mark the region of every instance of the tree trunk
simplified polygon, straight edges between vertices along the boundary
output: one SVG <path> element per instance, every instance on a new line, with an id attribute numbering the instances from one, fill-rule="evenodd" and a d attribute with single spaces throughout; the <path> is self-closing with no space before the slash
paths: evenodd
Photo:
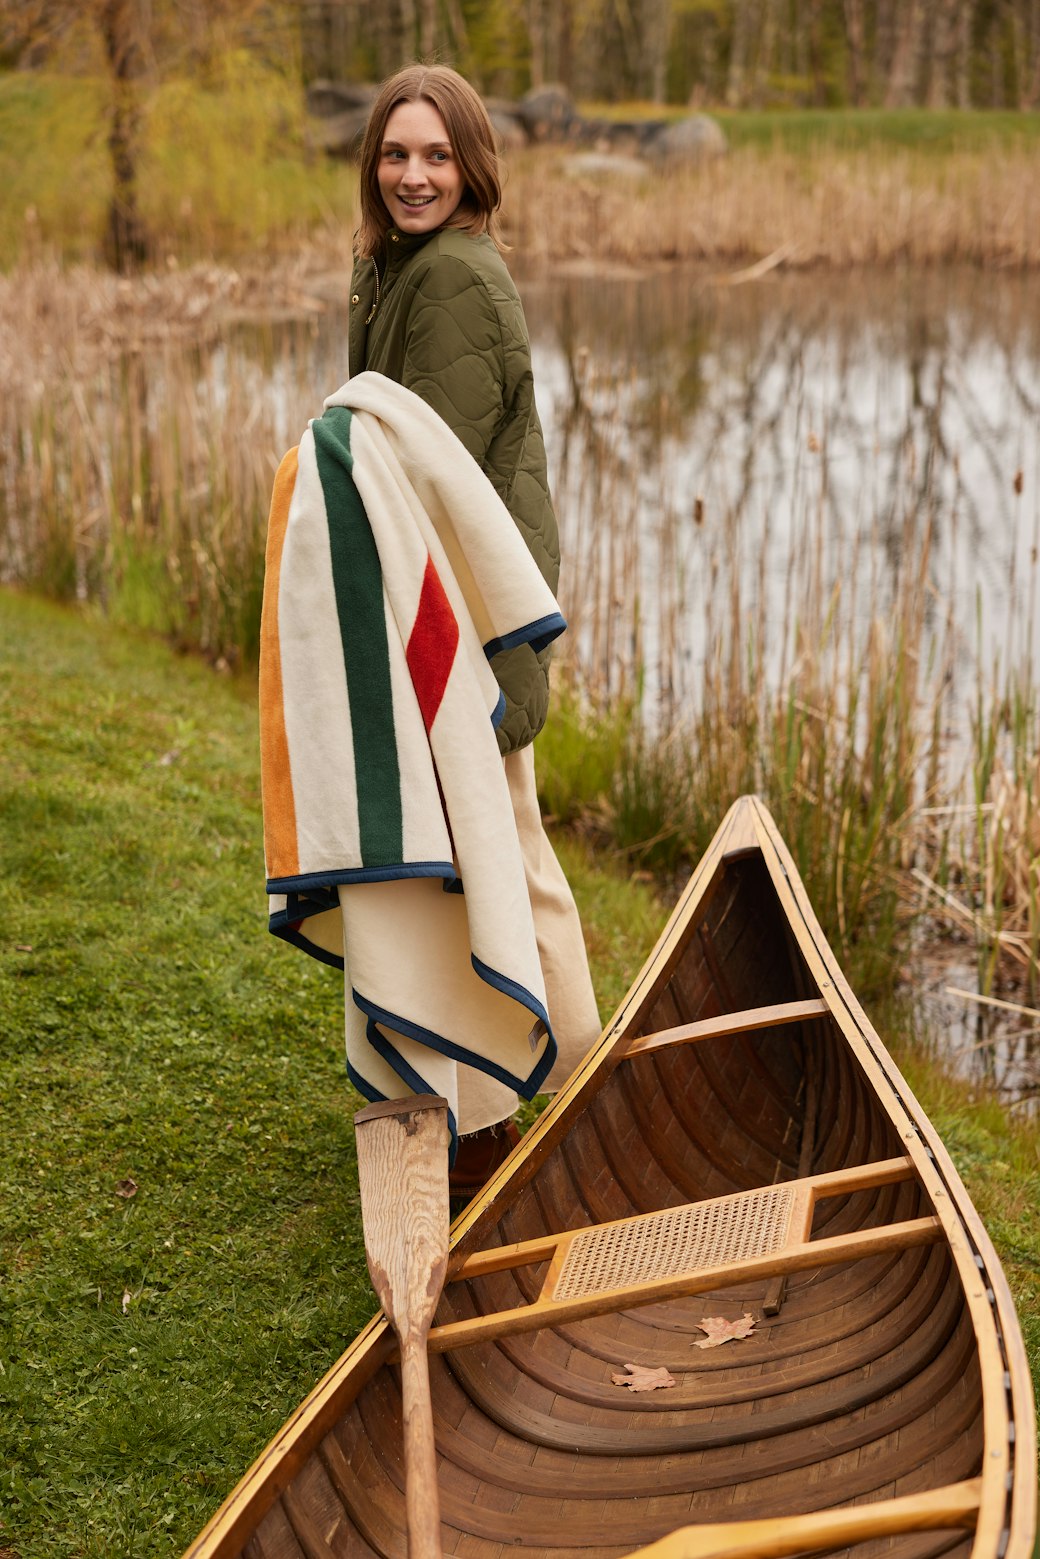
<path id="1" fill-rule="evenodd" d="M 527 0 L 527 27 L 530 46 L 530 65 L 531 87 L 535 89 L 541 88 L 545 83 L 545 36 L 543 0 Z"/>
<path id="2" fill-rule="evenodd" d="M 725 98 L 726 106 L 732 108 L 740 106 L 744 103 L 750 21 L 748 13 L 750 0 L 735 0 L 731 39 L 731 48 Z"/>
<path id="3" fill-rule="evenodd" d="M 767 83 L 775 68 L 775 51 L 777 32 L 777 0 L 763 0 L 762 23 L 755 60 L 753 98 L 756 107 L 761 107 L 765 99 Z"/>
<path id="4" fill-rule="evenodd" d="M 956 102 L 959 109 L 965 110 L 970 108 L 972 100 L 971 85 L 972 44 L 975 0 L 961 0 L 957 18 L 956 63 Z"/>
<path id="5" fill-rule="evenodd" d="M 898 12 L 893 52 L 889 73 L 885 102 L 887 108 L 909 107 L 915 104 L 921 39 L 922 0 L 903 0 Z"/>
<path id="6" fill-rule="evenodd" d="M 423 59 L 429 59 L 433 55 L 436 45 L 436 0 L 419 0 L 419 46 L 420 54 Z"/>
<path id="7" fill-rule="evenodd" d="M 950 102 L 951 68 L 955 54 L 956 28 L 959 0 L 933 0 L 931 23 L 931 47 L 928 53 L 928 78 L 925 102 L 929 108 L 939 110 L 947 108 Z"/>
<path id="8" fill-rule="evenodd" d="M 446 0 L 445 8 L 448 26 L 453 42 L 453 50 L 456 60 L 462 60 L 468 52 L 469 42 L 466 23 L 458 0 Z"/>
<path id="9" fill-rule="evenodd" d="M 113 182 L 103 248 L 109 266 L 123 274 L 137 269 L 147 257 L 149 245 L 137 201 L 137 164 L 140 115 L 139 86 L 143 58 L 141 44 L 139 11 L 135 0 L 102 0 L 97 17 L 112 83 L 108 140 Z"/>
<path id="10" fill-rule="evenodd" d="M 850 101 L 855 108 L 864 106 L 866 99 L 864 0 L 844 0 L 843 7 L 848 58 L 848 89 Z"/>
<path id="11" fill-rule="evenodd" d="M 671 10 L 670 0 L 644 0 L 641 9 L 643 25 L 643 55 L 645 63 L 646 83 L 651 101 L 655 103 L 664 103 L 666 96 Z"/>
<path id="12" fill-rule="evenodd" d="M 1030 21 L 1029 26 L 1031 65 L 1029 82 L 1024 106 L 1029 110 L 1034 111 L 1040 107 L 1040 0 L 1030 0 Z"/>

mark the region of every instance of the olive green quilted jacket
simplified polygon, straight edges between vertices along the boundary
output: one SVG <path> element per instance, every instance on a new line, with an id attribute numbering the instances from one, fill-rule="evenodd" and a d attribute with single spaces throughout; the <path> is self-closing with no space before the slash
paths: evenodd
<path id="1" fill-rule="evenodd" d="M 559 570 L 558 531 L 548 487 L 543 437 L 535 405 L 528 334 L 520 300 L 506 267 L 491 239 L 444 228 L 430 235 L 388 234 L 386 263 L 379 274 L 372 258 L 356 262 L 352 279 L 349 336 L 349 375 L 368 370 L 383 374 L 415 392 L 441 416 L 484 471 L 518 525 L 548 585 L 556 593 Z M 537 654 L 526 644 L 494 656 L 492 664 L 506 698 L 506 713 L 498 729 L 499 747 L 506 754 L 530 744 L 544 723 L 548 706 L 549 650 Z"/>

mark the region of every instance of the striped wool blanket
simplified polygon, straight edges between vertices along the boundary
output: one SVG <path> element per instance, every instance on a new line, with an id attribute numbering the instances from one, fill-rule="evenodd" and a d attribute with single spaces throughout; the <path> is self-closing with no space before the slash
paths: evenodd
<path id="1" fill-rule="evenodd" d="M 347 973 L 347 1068 L 356 1087 L 371 1100 L 429 1091 L 449 1098 L 453 1131 L 469 1129 L 458 1117 L 458 1064 L 475 1066 L 529 1098 L 550 1070 L 555 1052 L 516 827 L 494 728 L 505 706 L 488 657 L 523 641 L 541 649 L 564 629 L 564 621 L 514 522 L 480 469 L 443 421 L 416 395 L 380 375 L 364 372 L 333 395 L 276 472 L 270 517 L 261 634 L 260 689 L 262 785 L 270 930 Z"/>

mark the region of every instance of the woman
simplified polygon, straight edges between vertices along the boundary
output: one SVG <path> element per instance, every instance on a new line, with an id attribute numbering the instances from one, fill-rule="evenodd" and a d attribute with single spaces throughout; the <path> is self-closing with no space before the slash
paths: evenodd
<path id="1" fill-rule="evenodd" d="M 361 224 L 356 237 L 349 334 L 350 377 L 367 370 L 383 374 L 416 393 L 441 416 L 483 470 L 515 521 L 551 590 L 557 591 L 559 568 L 558 530 L 549 492 L 544 445 L 535 404 L 528 334 L 520 300 L 501 255 L 497 216 L 502 193 L 493 131 L 481 99 L 463 78 L 447 67 L 414 65 L 385 82 L 373 106 L 360 155 Z M 491 661 L 506 701 L 506 713 L 497 730 L 517 822 L 559 1058 L 546 1086 L 558 1087 L 598 1034 L 599 1026 L 581 931 L 572 896 L 542 828 L 537 800 L 531 743 L 546 720 L 549 652 L 522 645 L 498 655 Z M 516 1140 L 515 1129 L 504 1125 L 517 1101 L 502 1084 L 467 1069 L 464 1086 L 467 1122 L 480 1128 L 461 1138 L 451 1181 L 457 1190 L 481 1185 Z"/>

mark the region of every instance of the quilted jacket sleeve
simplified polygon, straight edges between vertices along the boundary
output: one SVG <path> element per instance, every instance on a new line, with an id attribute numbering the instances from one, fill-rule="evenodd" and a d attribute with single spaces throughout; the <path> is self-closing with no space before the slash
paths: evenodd
<path id="1" fill-rule="evenodd" d="M 463 261 L 451 256 L 439 256 L 417 276 L 409 309 L 402 383 L 421 397 L 442 417 L 477 462 L 482 465 L 504 410 L 506 367 L 499 314 L 485 284 Z"/>

